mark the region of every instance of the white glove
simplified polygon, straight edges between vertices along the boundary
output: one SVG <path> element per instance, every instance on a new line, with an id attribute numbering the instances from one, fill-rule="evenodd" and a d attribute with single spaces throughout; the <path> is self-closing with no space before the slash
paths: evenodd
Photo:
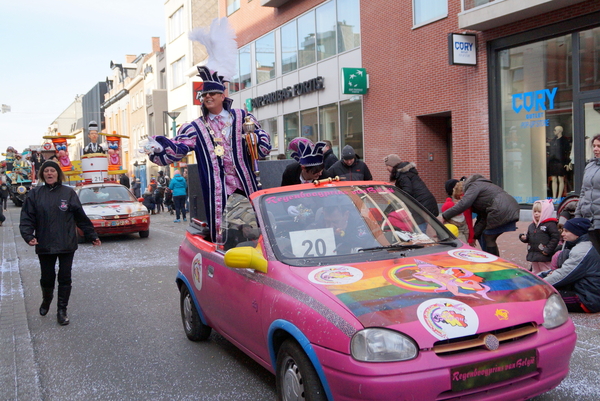
<path id="1" fill-rule="evenodd" d="M 157 141 L 152 138 L 148 138 L 148 140 L 141 141 L 140 144 L 141 148 L 137 150 L 141 153 L 145 153 L 148 155 L 155 153 L 159 153 L 163 151 L 164 148 Z"/>
<path id="2" fill-rule="evenodd" d="M 297 216 L 301 213 L 300 212 L 296 206 L 291 206 L 287 208 L 288 215 L 293 216 Z"/>

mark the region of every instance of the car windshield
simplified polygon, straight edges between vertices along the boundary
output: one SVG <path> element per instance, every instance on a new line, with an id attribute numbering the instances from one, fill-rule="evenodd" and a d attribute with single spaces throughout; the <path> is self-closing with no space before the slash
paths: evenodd
<path id="1" fill-rule="evenodd" d="M 136 202 L 137 200 L 129 190 L 122 186 L 105 186 L 99 187 L 82 188 L 79 193 L 79 197 L 82 205 L 107 203 L 116 202 Z"/>
<path id="2" fill-rule="evenodd" d="M 438 220 L 404 193 L 393 186 L 383 185 L 366 185 L 362 186 L 331 187 L 264 195 L 260 199 L 267 233 L 276 257 L 281 260 L 317 258 L 371 253 L 385 251 L 419 249 L 455 239 Z"/>

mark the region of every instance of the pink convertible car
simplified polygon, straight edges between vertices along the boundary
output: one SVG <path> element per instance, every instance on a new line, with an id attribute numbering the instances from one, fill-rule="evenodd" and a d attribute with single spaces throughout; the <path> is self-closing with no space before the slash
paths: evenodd
<path id="1" fill-rule="evenodd" d="M 191 341 L 206 340 L 214 329 L 275 375 L 279 400 L 524 400 L 555 388 L 566 376 L 577 336 L 564 304 L 554 289 L 539 278 L 505 260 L 470 247 L 457 240 L 443 224 L 395 187 L 376 182 L 346 182 L 298 185 L 254 192 L 249 201 L 242 197 L 231 197 L 226 209 L 226 220 L 215 238 L 210 238 L 205 224 L 193 219 L 180 249 L 177 283 L 181 296 L 181 314 L 186 335 Z"/>

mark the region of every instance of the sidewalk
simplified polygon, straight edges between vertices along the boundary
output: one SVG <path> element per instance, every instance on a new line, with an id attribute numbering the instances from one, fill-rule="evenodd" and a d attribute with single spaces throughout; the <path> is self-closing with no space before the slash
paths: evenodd
<path id="1" fill-rule="evenodd" d="M 20 210 L 11 205 L 5 214 L 6 220 L 0 228 L 0 235 L 2 258 L 0 269 L 0 389 L 0 400 L 41 400 L 40 388 L 37 367 L 35 362 L 33 348 L 28 325 L 18 260 L 15 241 L 20 239 L 18 228 L 18 221 L 12 221 Z"/>

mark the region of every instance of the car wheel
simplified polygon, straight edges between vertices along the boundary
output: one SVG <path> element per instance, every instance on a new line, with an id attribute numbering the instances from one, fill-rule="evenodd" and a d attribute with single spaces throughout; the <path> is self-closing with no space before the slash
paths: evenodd
<path id="1" fill-rule="evenodd" d="M 289 401 L 303 400 L 312 401 L 325 401 L 327 398 L 319 378 L 313 366 L 308 357 L 296 341 L 289 339 L 284 342 L 279 350 L 277 357 L 276 383 L 278 400 Z"/>
<path id="2" fill-rule="evenodd" d="M 149 230 L 145 230 L 147 231 L 140 231 L 139 234 L 141 238 L 148 238 L 149 236 Z"/>
<path id="3" fill-rule="evenodd" d="M 212 330 L 211 327 L 202 323 L 195 305 L 187 286 L 183 285 L 181 289 L 180 299 L 181 315 L 185 333 L 189 340 L 194 341 L 199 341 L 208 339 Z"/>

